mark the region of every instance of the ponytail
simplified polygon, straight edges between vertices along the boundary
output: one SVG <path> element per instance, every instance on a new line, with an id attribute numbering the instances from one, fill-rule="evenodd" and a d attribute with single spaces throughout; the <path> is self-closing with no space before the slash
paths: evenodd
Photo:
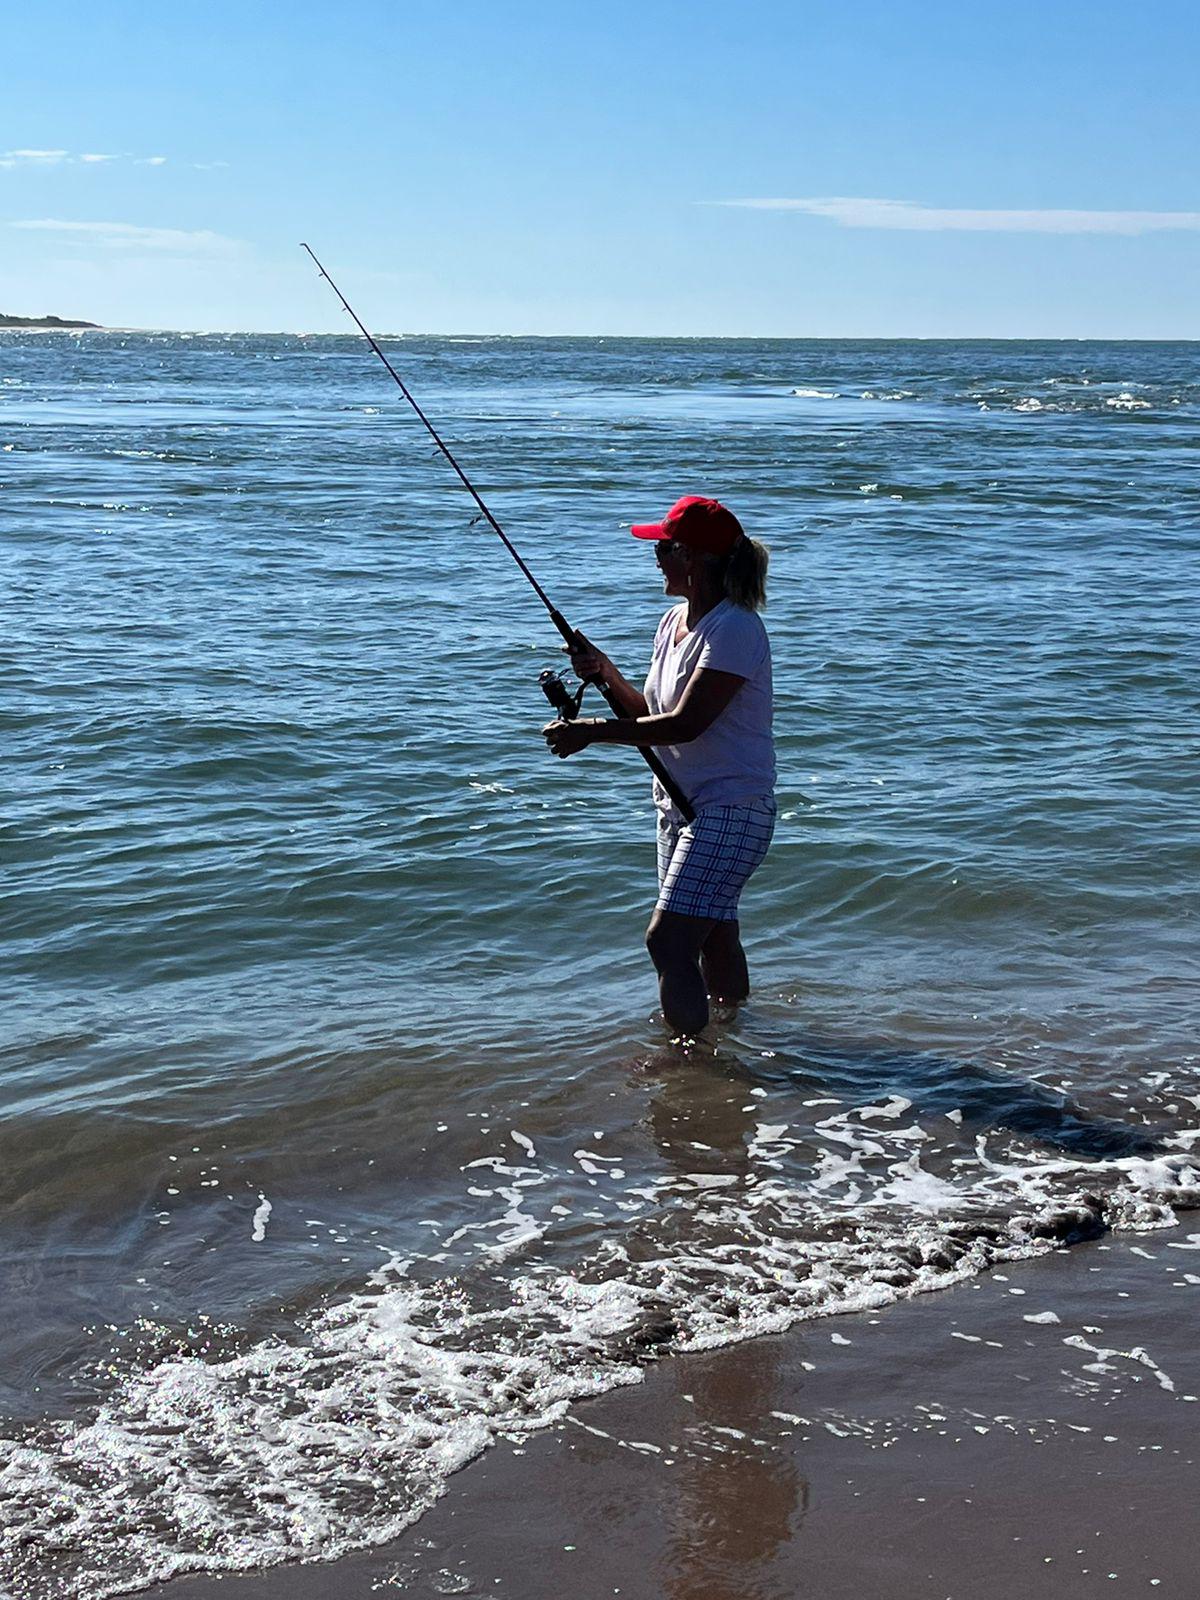
<path id="1" fill-rule="evenodd" d="M 728 555 L 709 559 L 705 562 L 715 581 L 730 602 L 745 609 L 757 611 L 766 606 L 766 581 L 770 552 L 762 542 L 743 536 Z"/>

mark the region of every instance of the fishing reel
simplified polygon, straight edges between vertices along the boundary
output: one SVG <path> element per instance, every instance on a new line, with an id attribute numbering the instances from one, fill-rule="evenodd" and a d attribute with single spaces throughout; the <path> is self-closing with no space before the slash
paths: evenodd
<path id="1" fill-rule="evenodd" d="M 556 670 L 547 669 L 539 674 L 538 682 L 544 694 L 560 720 L 571 721 L 578 716 L 582 700 L 587 684 L 582 682 L 577 691 L 573 693 Z"/>

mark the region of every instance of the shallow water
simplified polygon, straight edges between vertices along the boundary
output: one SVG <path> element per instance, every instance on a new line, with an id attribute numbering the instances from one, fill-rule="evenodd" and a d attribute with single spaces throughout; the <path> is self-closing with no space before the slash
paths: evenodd
<path id="1" fill-rule="evenodd" d="M 7 974 L 0 1143 L 6 1318 L 0 1337 L 5 1572 L 13 1596 L 102 1595 L 169 1573 L 332 1553 L 395 1534 L 495 1432 L 538 1426 L 579 1396 L 636 1379 L 644 1360 L 949 1282 L 1053 1236 L 1162 1221 L 1196 1196 L 1195 894 L 1196 450 L 1200 389 L 1191 345 L 403 339 L 390 352 L 561 609 L 637 676 L 663 602 L 650 557 L 623 530 L 690 489 L 720 493 L 771 547 L 780 778 L 777 842 L 744 901 L 755 1000 L 688 1057 L 666 1047 L 639 938 L 653 893 L 653 843 L 643 768 L 625 751 L 557 763 L 541 748 L 538 670 L 557 661 L 556 634 L 368 351 L 347 337 L 0 334 L 0 464 L 7 767 L 0 943 Z"/>

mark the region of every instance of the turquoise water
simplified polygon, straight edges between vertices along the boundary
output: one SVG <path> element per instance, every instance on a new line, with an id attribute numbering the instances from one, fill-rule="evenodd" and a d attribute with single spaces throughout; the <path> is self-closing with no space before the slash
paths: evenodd
<path id="1" fill-rule="evenodd" d="M 649 1355 L 752 1336 L 794 1319 L 936 1286 L 1075 1228 L 1162 1220 L 1197 1196 L 1187 1153 L 1197 1125 L 1195 723 L 1200 375 L 1188 344 L 396 339 L 387 348 L 557 605 L 637 678 L 663 603 L 653 556 L 624 531 L 687 492 L 717 493 L 770 548 L 780 785 L 777 840 L 743 905 L 756 996 L 707 1046 L 683 1058 L 666 1046 L 640 936 L 655 892 L 646 772 L 628 750 L 557 762 L 543 750 L 537 672 L 562 660 L 542 610 L 368 350 L 350 337 L 0 334 L 0 458 L 5 760 L 0 945 L 5 973 L 0 1162 L 8 1314 L 0 1338 L 7 1580 L 13 1596 L 102 1595 L 172 1572 L 333 1554 L 400 1529 L 495 1432 L 542 1425 L 578 1396 L 633 1379 Z"/>

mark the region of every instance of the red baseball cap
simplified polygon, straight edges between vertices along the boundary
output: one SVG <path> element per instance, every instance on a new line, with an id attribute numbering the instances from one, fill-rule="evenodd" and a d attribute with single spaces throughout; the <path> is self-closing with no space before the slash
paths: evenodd
<path id="1" fill-rule="evenodd" d="M 698 496 L 684 496 L 673 505 L 660 523 L 631 526 L 631 532 L 634 537 L 651 540 L 673 540 L 706 555 L 720 556 L 728 554 L 744 535 L 742 527 L 733 513 L 714 499 Z"/>

